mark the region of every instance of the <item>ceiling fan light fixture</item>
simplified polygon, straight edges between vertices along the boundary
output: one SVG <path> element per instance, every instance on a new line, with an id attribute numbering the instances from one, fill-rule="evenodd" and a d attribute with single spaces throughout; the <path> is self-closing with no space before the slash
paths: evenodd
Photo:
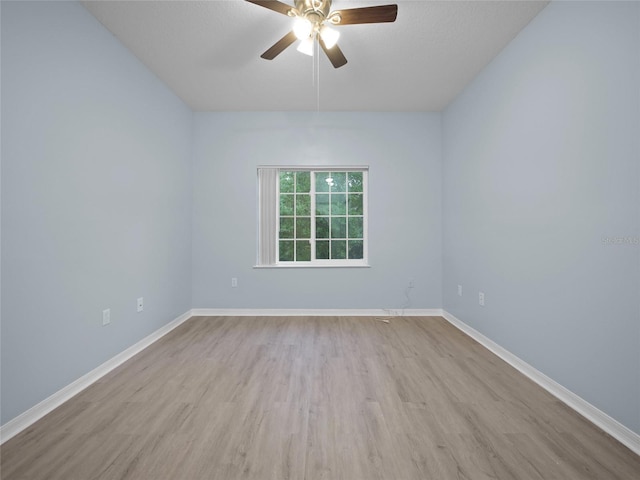
<path id="1" fill-rule="evenodd" d="M 300 41 L 300 42 L 297 48 L 297 51 L 309 56 L 313 56 L 314 54 L 314 40 L 313 36 L 308 36 L 308 37 Z"/>
<path id="2" fill-rule="evenodd" d="M 337 30 L 327 26 L 328 25 L 323 25 L 320 30 L 320 35 L 327 49 L 333 48 L 336 44 L 340 36 L 340 34 Z"/>
<path id="3" fill-rule="evenodd" d="M 329 26 L 395 22 L 398 11 L 398 5 L 394 4 L 349 8 L 332 11 L 332 0 L 293 0 L 294 7 L 279 0 L 245 0 L 252 3 L 284 15 L 294 20 L 293 30 L 290 31 L 262 54 L 261 58 L 272 60 L 281 53 L 298 39 L 300 41 L 297 50 L 309 56 L 313 56 L 317 40 L 318 50 L 322 49 L 334 68 L 339 68 L 347 64 L 347 60 L 337 44 L 339 33 Z"/>
<path id="4" fill-rule="evenodd" d="M 296 37 L 300 40 L 304 40 L 309 37 L 313 29 L 313 24 L 307 19 L 303 17 L 297 17 L 294 21 L 293 30 Z"/>

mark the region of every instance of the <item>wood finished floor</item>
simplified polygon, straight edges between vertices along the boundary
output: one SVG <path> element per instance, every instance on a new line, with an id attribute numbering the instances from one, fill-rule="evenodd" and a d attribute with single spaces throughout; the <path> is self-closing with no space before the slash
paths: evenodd
<path id="1" fill-rule="evenodd" d="M 201 480 L 286 480 L 413 480 L 484 479 L 607 480 L 640 478 L 640 458 L 443 320 L 435 317 L 398 317 L 387 324 L 365 317 L 235 317 L 194 317 L 1 447 L 2 480 Z"/>

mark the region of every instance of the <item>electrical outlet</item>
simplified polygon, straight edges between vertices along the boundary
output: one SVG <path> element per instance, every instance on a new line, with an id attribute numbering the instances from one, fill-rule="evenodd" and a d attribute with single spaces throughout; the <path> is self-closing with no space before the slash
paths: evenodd
<path id="1" fill-rule="evenodd" d="M 143 297 L 139 297 L 137 300 L 137 312 L 142 312 L 144 308 L 143 301 L 144 303 L 144 301 Z"/>
<path id="2" fill-rule="evenodd" d="M 458 285 L 457 288 L 457 292 L 458 296 L 463 296 L 463 292 L 462 285 Z"/>
<path id="3" fill-rule="evenodd" d="M 231 282 L 231 286 L 234 288 L 238 287 L 238 279 L 236 277 L 232 277 Z"/>
<path id="4" fill-rule="evenodd" d="M 478 296 L 479 305 L 481 306 L 485 306 L 485 295 L 483 292 L 479 292 L 479 298 Z"/>
<path id="5" fill-rule="evenodd" d="M 102 313 L 102 325 L 105 326 L 109 324 L 110 324 L 110 309 L 104 309 Z"/>
<path id="6" fill-rule="evenodd" d="M 408 283 L 408 287 L 410 288 L 414 288 L 414 279 L 410 279 Z"/>

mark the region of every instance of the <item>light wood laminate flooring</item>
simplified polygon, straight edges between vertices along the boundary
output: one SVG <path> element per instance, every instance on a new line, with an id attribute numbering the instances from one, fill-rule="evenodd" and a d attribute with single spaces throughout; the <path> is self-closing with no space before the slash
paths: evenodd
<path id="1" fill-rule="evenodd" d="M 366 317 L 194 317 L 2 446 L 2 480 L 251 480 L 443 480 L 456 479 L 636 480 L 640 478 L 640 458 L 441 318 L 437 317 L 396 317 L 388 324 Z"/>

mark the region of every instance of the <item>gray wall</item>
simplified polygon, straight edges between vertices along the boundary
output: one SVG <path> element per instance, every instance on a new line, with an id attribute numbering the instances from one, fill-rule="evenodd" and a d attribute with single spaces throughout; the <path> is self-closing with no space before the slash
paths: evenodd
<path id="1" fill-rule="evenodd" d="M 190 154 L 192 113 L 77 2 L 2 2 L 2 407 L 3 424 L 191 308 Z M 110 307 L 112 323 L 103 328 L 101 311 Z M 136 297 L 145 297 L 145 312 L 136 313 Z"/>
<path id="2" fill-rule="evenodd" d="M 405 303 L 404 290 L 413 278 L 416 286 L 411 292 L 411 308 L 441 308 L 441 134 L 439 114 L 414 113 L 200 113 L 195 115 L 194 141 L 193 308 L 399 308 Z M 253 269 L 256 259 L 256 169 L 258 165 L 369 165 L 369 202 L 370 268 L 334 269 L 323 268 L 285 269 Z M 239 288 L 231 288 L 231 277 L 238 277 Z"/>
<path id="3" fill-rule="evenodd" d="M 444 185 L 443 210 L 444 226 L 444 305 L 445 309 L 630 428 L 640 434 L 640 246 L 636 243 L 640 234 L 640 6 L 639 2 L 553 2 L 513 41 L 443 114 Z M 631 237 L 631 244 L 608 244 L 607 237 Z M 478 307 L 478 291 L 486 293 L 486 307 Z M 464 296 L 457 297 L 457 285 L 462 283 Z"/>

